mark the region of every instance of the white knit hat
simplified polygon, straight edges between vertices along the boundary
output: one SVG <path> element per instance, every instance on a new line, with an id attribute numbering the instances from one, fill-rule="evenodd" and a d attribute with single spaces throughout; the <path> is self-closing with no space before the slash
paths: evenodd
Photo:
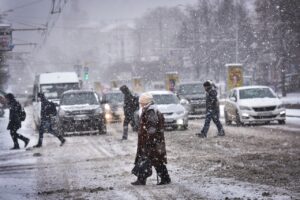
<path id="1" fill-rule="evenodd" d="M 153 101 L 153 97 L 152 94 L 145 92 L 147 93 L 142 93 L 140 97 L 139 98 L 139 103 L 144 104 L 148 104 L 152 102 Z"/>

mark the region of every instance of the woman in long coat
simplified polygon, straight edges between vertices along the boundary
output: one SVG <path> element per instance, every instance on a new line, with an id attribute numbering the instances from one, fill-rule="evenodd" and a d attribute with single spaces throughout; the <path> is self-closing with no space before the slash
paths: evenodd
<path id="1" fill-rule="evenodd" d="M 157 172 L 157 173 L 161 180 L 157 185 L 162 185 L 170 183 L 171 181 L 166 167 L 167 161 L 165 142 L 164 133 L 164 118 L 162 114 L 158 111 L 153 101 L 153 97 L 150 93 L 145 93 L 140 96 L 139 102 L 142 110 L 139 123 L 137 152 L 135 161 L 135 165 L 139 165 L 139 162 L 145 157 L 149 159 L 152 167 L 153 165 Z M 145 185 L 147 177 L 143 176 L 142 173 L 137 175 L 137 180 L 131 184 L 135 185 Z"/>

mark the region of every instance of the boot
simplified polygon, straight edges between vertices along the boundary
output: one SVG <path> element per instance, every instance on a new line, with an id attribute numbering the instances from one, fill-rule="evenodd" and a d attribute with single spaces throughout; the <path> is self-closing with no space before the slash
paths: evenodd
<path id="1" fill-rule="evenodd" d="M 63 146 L 65 144 L 66 140 L 67 139 L 61 138 L 63 139 L 60 139 L 61 142 L 60 146 Z"/>
<path id="2" fill-rule="evenodd" d="M 9 149 L 12 150 L 16 150 L 21 148 L 19 146 L 15 146 Z"/>
<path id="3" fill-rule="evenodd" d="M 146 185 L 146 179 L 140 178 L 139 177 L 136 181 L 131 183 L 133 185 Z"/>
<path id="4" fill-rule="evenodd" d="M 218 136 L 225 136 L 225 132 L 226 131 L 222 130 L 218 132 Z"/>
<path id="5" fill-rule="evenodd" d="M 165 185 L 171 183 L 171 179 L 170 179 L 169 175 L 167 175 L 161 179 L 161 183 L 160 181 L 157 185 Z"/>
<path id="6" fill-rule="evenodd" d="M 30 139 L 23 136 L 24 135 L 19 135 L 19 139 L 21 139 L 24 143 L 24 147 L 26 148 L 30 140 L 28 140 Z"/>
<path id="7" fill-rule="evenodd" d="M 42 147 L 42 139 L 40 138 L 37 144 L 32 147 L 34 148 L 38 148 Z"/>
<path id="8" fill-rule="evenodd" d="M 28 139 L 27 137 L 25 141 L 24 140 L 25 145 L 24 143 L 24 147 L 25 149 L 28 145 L 30 141 L 29 137 Z"/>

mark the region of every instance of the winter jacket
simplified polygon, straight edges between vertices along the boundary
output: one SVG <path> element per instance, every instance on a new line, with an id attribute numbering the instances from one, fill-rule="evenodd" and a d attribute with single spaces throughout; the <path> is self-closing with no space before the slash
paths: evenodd
<path id="1" fill-rule="evenodd" d="M 51 119 L 51 116 L 57 115 L 55 114 L 57 113 L 55 104 L 52 102 L 51 102 L 45 98 L 41 98 L 41 121 L 44 122 L 42 121 L 47 121 Z"/>
<path id="2" fill-rule="evenodd" d="M 151 104 L 143 108 L 139 123 L 138 138 L 137 155 L 136 153 L 135 165 L 139 158 L 145 155 L 151 160 L 152 165 L 157 166 L 163 163 L 167 163 L 166 148 L 165 144 L 164 131 L 164 118 L 162 114 L 158 111 L 155 105 Z"/>
<path id="3" fill-rule="evenodd" d="M 132 95 L 132 94 L 128 88 L 128 87 L 124 85 L 120 89 L 124 95 L 124 115 L 128 117 L 133 116 L 134 112 L 139 109 L 138 97 Z"/>
<path id="4" fill-rule="evenodd" d="M 219 103 L 217 95 L 217 90 L 213 87 L 209 89 L 206 94 L 206 109 L 207 113 L 209 111 L 214 111 L 219 112 Z"/>
<path id="5" fill-rule="evenodd" d="M 9 122 L 7 128 L 7 130 L 19 130 L 17 129 L 21 128 L 21 118 L 20 120 L 21 108 L 22 110 L 20 103 L 18 101 L 14 100 L 13 99 L 10 103 L 9 101 L 9 111 L 10 109 L 9 118 Z"/>

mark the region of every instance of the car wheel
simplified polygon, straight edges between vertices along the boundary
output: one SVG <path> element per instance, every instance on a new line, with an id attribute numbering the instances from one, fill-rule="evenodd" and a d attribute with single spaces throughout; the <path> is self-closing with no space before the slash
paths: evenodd
<path id="1" fill-rule="evenodd" d="M 227 111 L 224 111 L 225 123 L 227 125 L 231 125 L 232 123 L 231 119 L 230 121 L 229 119 Z"/>
<path id="2" fill-rule="evenodd" d="M 182 126 L 182 130 L 187 130 L 188 128 L 188 124 L 186 124 Z"/>
<path id="3" fill-rule="evenodd" d="M 286 121 L 284 120 L 278 120 L 278 123 L 281 124 L 286 124 Z"/>
<path id="4" fill-rule="evenodd" d="M 237 110 L 236 113 L 236 125 L 239 126 L 243 126 L 243 124 L 240 119 L 240 116 Z"/>

